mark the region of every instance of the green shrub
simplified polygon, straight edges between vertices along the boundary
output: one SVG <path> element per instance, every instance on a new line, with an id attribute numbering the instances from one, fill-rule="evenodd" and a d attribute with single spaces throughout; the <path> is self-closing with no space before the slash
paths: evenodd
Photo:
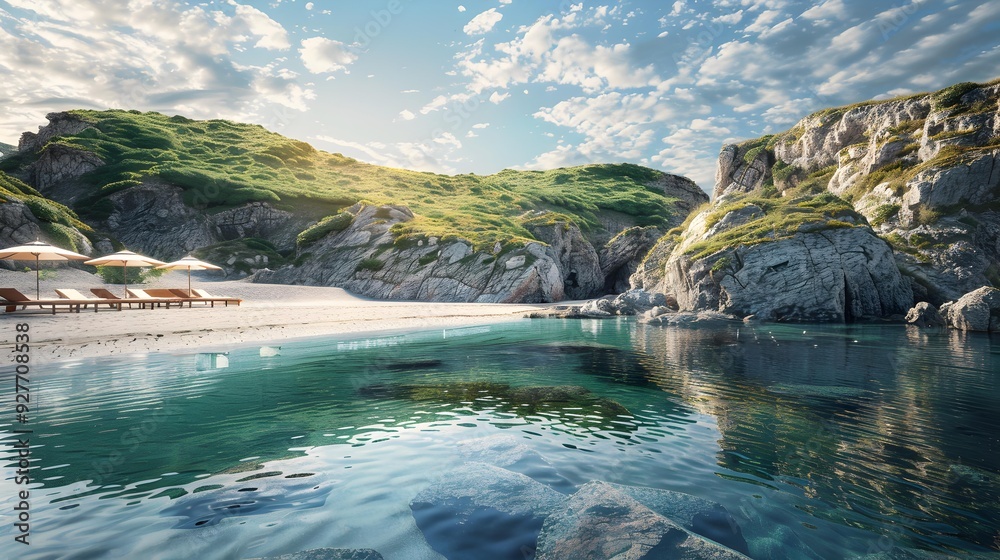
<path id="1" fill-rule="evenodd" d="M 355 270 L 356 272 L 367 271 L 375 272 L 381 270 L 385 266 L 384 262 L 374 258 L 365 258 L 357 265 Z"/>
<path id="2" fill-rule="evenodd" d="M 343 230 L 350 226 L 356 216 L 348 212 L 342 212 L 335 215 L 324 218 L 317 223 L 303 231 L 297 236 L 297 245 L 302 246 L 312 243 L 333 232 L 338 232 Z"/>
<path id="3" fill-rule="evenodd" d="M 948 87 L 934 94 L 932 99 L 932 103 L 935 109 L 941 109 L 953 107 L 961 101 L 962 96 L 979 87 L 979 84 L 970 82 L 963 82 Z"/>
<path id="4" fill-rule="evenodd" d="M 128 284 L 140 284 L 152 279 L 158 278 L 168 271 L 164 269 L 129 267 L 129 268 L 113 266 L 97 266 L 97 273 L 105 283 L 112 284 L 124 284 L 127 270 Z"/>
<path id="5" fill-rule="evenodd" d="M 433 262 L 437 261 L 439 256 L 439 252 L 435 252 L 423 256 L 418 259 L 418 263 L 420 266 L 424 266 Z"/>
<path id="6" fill-rule="evenodd" d="M 870 222 L 872 226 L 879 226 L 898 214 L 901 205 L 895 204 L 884 204 L 879 206 L 873 211 L 871 220 Z"/>

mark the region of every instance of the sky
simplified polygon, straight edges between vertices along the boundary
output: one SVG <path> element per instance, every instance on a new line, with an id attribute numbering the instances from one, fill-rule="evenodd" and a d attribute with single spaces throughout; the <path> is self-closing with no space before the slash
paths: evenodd
<path id="1" fill-rule="evenodd" d="M 537 0 L 446 1 L 248 0 L 0 0 L 0 142 L 15 144 L 22 131 L 36 131 L 49 111 L 122 108 L 255 123 L 323 149 L 377 164 L 442 173 L 492 174 L 502 169 L 549 169 L 580 164 L 630 162 L 686 176 L 711 190 L 721 145 L 787 129 L 808 113 L 827 107 L 938 89 L 962 81 L 986 81 L 1000 77 L 1000 0 L 828 0 L 810 3 L 788 0 L 546 2 Z"/>

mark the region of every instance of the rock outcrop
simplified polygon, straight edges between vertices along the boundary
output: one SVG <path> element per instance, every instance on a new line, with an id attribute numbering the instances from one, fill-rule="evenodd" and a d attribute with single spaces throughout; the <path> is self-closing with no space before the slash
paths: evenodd
<path id="1" fill-rule="evenodd" d="M 393 206 L 376 207 L 358 204 L 347 211 L 355 216 L 350 225 L 341 231 L 332 232 L 301 251 L 312 257 L 299 266 L 290 265 L 274 271 L 257 273 L 254 281 L 295 284 L 340 286 L 353 292 L 383 299 L 482 302 L 543 302 L 558 301 L 565 298 L 565 283 L 558 263 L 541 243 L 530 243 L 523 247 L 496 254 L 486 251 L 475 251 L 471 245 L 461 240 L 443 242 L 433 237 L 397 244 L 390 230 L 393 225 L 410 221 L 414 217 L 408 208 Z M 568 231 L 564 247 L 573 247 L 573 231 Z"/>
<path id="2" fill-rule="evenodd" d="M 603 293 L 619 293 L 630 289 L 630 279 L 636 272 L 646 255 L 663 234 L 659 229 L 651 226 L 645 227 L 636 226 L 623 231 L 606 243 L 601 249 L 599 254 L 600 270 L 604 280 Z"/>
<path id="3" fill-rule="evenodd" d="M 934 305 L 927 302 L 918 302 L 915 306 L 908 311 L 904 320 L 909 324 L 921 327 L 941 327 L 947 324 L 945 320 Z"/>
<path id="4" fill-rule="evenodd" d="M 70 113 L 64 112 L 46 114 L 48 124 L 39 127 L 38 133 L 25 132 L 21 135 L 18 146 L 18 152 L 32 152 L 41 149 L 50 140 L 54 137 L 80 133 L 87 128 L 91 128 L 92 124 Z"/>
<path id="5" fill-rule="evenodd" d="M 905 313 L 912 303 L 912 292 L 897 270 L 890 247 L 866 228 L 838 228 L 797 234 L 788 239 L 746 246 L 742 245 L 699 259 L 677 250 L 666 264 L 666 283 L 674 288 L 681 311 L 715 310 L 739 316 L 755 316 L 763 320 L 794 322 L 843 322 L 870 320 Z"/>
<path id="6" fill-rule="evenodd" d="M 1000 280 L 1000 170 L 1000 83 L 959 84 L 931 94 L 830 109 L 807 116 L 785 133 L 722 148 L 714 194 L 719 197 L 774 188 L 780 194 L 799 196 L 824 190 L 847 199 L 872 225 L 876 232 L 892 244 L 898 266 L 909 279 L 918 298 L 937 305 L 952 300 L 982 285 L 990 285 Z"/>
<path id="7" fill-rule="evenodd" d="M 950 327 L 964 331 L 1000 332 L 1000 290 L 987 285 L 962 296 L 956 301 L 943 304 L 940 310 Z"/>

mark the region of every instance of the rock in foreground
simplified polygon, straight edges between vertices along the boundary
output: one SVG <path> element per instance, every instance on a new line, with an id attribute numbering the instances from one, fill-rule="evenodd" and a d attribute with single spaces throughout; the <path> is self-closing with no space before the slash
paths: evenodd
<path id="1" fill-rule="evenodd" d="M 410 504 L 416 523 L 432 548 L 451 560 L 505 559 L 524 560 L 524 551 L 534 549 L 538 533 L 545 517 L 555 510 L 564 499 L 563 495 L 524 475 L 482 463 L 468 463 L 444 475 L 417 495 Z"/>
<path id="2" fill-rule="evenodd" d="M 585 485 L 564 503 L 562 507 L 546 519 L 538 539 L 537 560 L 544 560 L 596 558 L 630 560 L 670 558 L 701 559 L 747 559 L 744 555 L 690 533 L 672 521 L 650 509 L 610 484 L 602 482 L 592 482 Z"/>
<path id="3" fill-rule="evenodd" d="M 284 555 L 265 557 L 251 560 L 382 560 L 383 556 L 375 550 L 369 549 L 350 549 L 321 548 L 317 549 L 312 549 Z"/>

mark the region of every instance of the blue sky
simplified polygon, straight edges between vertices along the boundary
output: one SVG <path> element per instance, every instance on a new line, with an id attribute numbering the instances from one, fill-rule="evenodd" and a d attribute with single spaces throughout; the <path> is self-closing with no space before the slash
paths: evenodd
<path id="1" fill-rule="evenodd" d="M 1000 2 L 945 0 L 845 1 L 746 0 L 650 2 L 500 0 L 455 2 L 300 0 L 186 2 L 177 0 L 0 0 L 0 142 L 15 143 L 20 133 L 43 124 L 46 112 L 78 108 L 125 108 L 258 123 L 283 134 L 372 163 L 446 173 L 492 173 L 505 168 L 551 168 L 595 162 L 632 162 L 689 176 L 710 192 L 721 144 L 786 129 L 813 110 L 868 99 L 932 90 L 960 81 L 986 81 L 1000 76 Z"/>

